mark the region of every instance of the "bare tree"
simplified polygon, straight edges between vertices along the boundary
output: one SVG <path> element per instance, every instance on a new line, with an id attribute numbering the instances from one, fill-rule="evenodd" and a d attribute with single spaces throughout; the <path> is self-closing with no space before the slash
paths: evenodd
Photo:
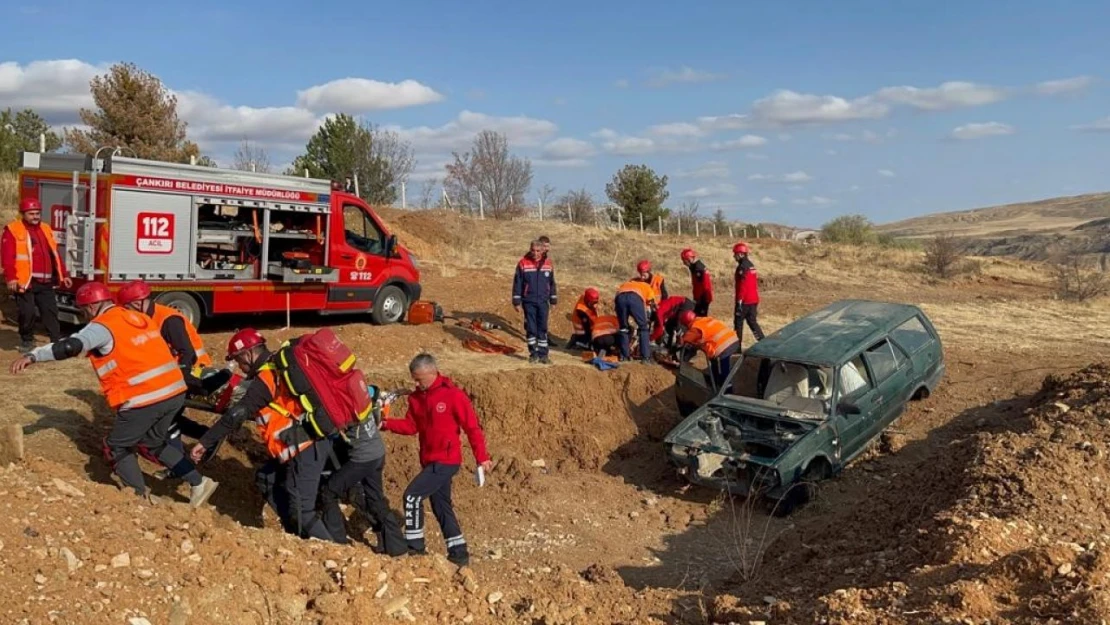
<path id="1" fill-rule="evenodd" d="M 955 236 L 949 233 L 939 234 L 925 244 L 924 264 L 927 270 L 942 278 L 949 278 L 954 274 L 958 264 L 963 258 L 961 248 Z"/>
<path id="2" fill-rule="evenodd" d="M 553 212 L 554 215 L 571 223 L 589 223 L 593 221 L 595 214 L 595 207 L 592 195 L 583 187 L 582 189 L 569 191 L 563 195 L 556 201 Z"/>
<path id="3" fill-rule="evenodd" d="M 428 208 L 432 206 L 435 199 L 435 190 L 439 183 L 437 179 L 431 179 L 424 181 L 420 188 L 420 206 L 423 208 Z"/>
<path id="4" fill-rule="evenodd" d="M 242 171 L 253 171 L 261 173 L 271 173 L 272 168 L 269 156 L 266 150 L 256 144 L 252 144 L 248 139 L 243 139 L 233 157 L 233 162 L 230 168 Z"/>
<path id="5" fill-rule="evenodd" d="M 1056 294 L 1058 298 L 1075 301 L 1084 301 L 1110 293 L 1110 284 L 1105 273 L 1101 271 L 1100 267 L 1084 262 L 1080 254 L 1072 252 L 1057 261 L 1055 268 Z"/>
<path id="6" fill-rule="evenodd" d="M 383 163 L 385 171 L 385 178 L 391 181 L 395 191 L 394 196 L 399 198 L 401 185 L 406 182 L 415 168 L 416 162 L 414 150 L 410 143 L 406 142 L 394 131 L 382 130 L 378 125 L 370 125 L 368 129 L 372 138 L 370 146 L 370 155 L 373 160 Z"/>
<path id="7" fill-rule="evenodd" d="M 700 203 L 696 200 L 683 202 L 680 206 L 676 213 L 676 218 L 680 221 L 680 226 L 684 231 L 688 230 L 692 231 L 694 227 L 693 222 L 697 220 L 700 209 Z"/>
<path id="8" fill-rule="evenodd" d="M 550 213 L 552 208 L 551 200 L 554 196 L 556 189 L 549 184 L 544 184 L 539 189 L 538 193 L 540 205 L 545 213 Z"/>
<path id="9" fill-rule="evenodd" d="M 466 205 L 472 210 L 482 205 L 487 213 L 496 218 L 507 218 L 519 215 L 523 208 L 520 200 L 529 190 L 532 180 L 531 160 L 510 155 L 506 136 L 495 131 L 483 130 L 475 137 L 470 151 L 463 154 L 453 153 L 454 162 L 446 166 L 447 175 L 443 184 L 453 200 Z"/>

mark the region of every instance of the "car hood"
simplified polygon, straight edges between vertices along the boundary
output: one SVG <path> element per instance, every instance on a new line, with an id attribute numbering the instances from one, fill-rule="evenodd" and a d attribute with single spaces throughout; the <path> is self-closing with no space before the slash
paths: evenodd
<path id="1" fill-rule="evenodd" d="M 704 452 L 716 453 L 761 464 L 771 464 L 779 457 L 822 422 L 822 418 L 807 414 L 804 418 L 799 418 L 789 411 L 731 398 L 715 398 L 682 421 L 665 436 L 664 442 L 669 445 Z M 719 419 L 719 435 L 714 435 L 714 427 L 709 424 L 713 417 Z"/>

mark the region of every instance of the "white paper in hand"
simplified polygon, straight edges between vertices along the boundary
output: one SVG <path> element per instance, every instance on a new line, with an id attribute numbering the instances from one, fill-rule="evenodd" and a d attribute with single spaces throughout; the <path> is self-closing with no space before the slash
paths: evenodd
<path id="1" fill-rule="evenodd" d="M 484 486 L 485 482 L 485 476 L 483 467 L 479 465 L 477 468 L 475 475 L 476 484 L 480 487 Z"/>

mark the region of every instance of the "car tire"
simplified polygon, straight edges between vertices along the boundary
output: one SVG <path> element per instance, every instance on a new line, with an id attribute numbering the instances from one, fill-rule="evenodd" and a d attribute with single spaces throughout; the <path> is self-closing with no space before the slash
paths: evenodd
<path id="1" fill-rule="evenodd" d="M 372 322 L 376 325 L 387 325 L 402 321 L 407 313 L 408 303 L 406 295 L 400 288 L 394 285 L 389 285 L 380 290 L 375 299 L 371 316 Z"/>
<path id="2" fill-rule="evenodd" d="M 790 515 L 798 509 L 815 500 L 818 494 L 819 483 L 831 476 L 831 469 L 825 460 L 818 458 L 811 461 L 803 474 L 786 493 L 774 505 L 772 512 L 775 517 L 784 517 Z"/>
<path id="3" fill-rule="evenodd" d="M 203 315 L 199 302 L 192 296 L 187 293 L 181 292 L 168 292 L 159 295 L 155 298 L 155 302 L 174 309 L 181 313 L 195 328 L 199 329 L 201 324 Z"/>

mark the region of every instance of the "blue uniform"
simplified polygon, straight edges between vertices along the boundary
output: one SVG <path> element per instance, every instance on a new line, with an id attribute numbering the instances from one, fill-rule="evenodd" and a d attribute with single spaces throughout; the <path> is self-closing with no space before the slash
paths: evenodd
<path id="1" fill-rule="evenodd" d="M 525 317 L 525 327 L 526 339 L 530 355 L 536 358 L 546 358 L 549 350 L 548 332 L 549 306 L 557 303 L 557 293 L 553 265 L 550 259 L 546 257 L 536 260 L 526 256 L 519 261 L 514 275 L 512 299 L 514 306 L 522 306 Z"/>

